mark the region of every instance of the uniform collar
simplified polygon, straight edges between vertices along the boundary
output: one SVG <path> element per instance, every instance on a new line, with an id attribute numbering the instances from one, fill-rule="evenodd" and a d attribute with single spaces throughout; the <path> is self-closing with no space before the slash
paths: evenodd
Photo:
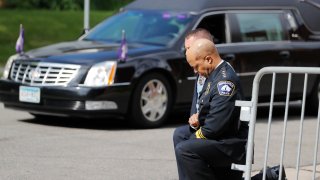
<path id="1" fill-rule="evenodd" d="M 204 93 L 202 92 L 206 91 L 208 84 L 208 82 L 211 82 L 214 77 L 215 77 L 218 72 L 219 74 L 220 69 L 225 65 L 225 61 L 223 59 L 217 66 L 210 74 L 208 78 L 207 77 L 203 87 L 201 93 L 200 91 L 199 97 Z"/>
<path id="2" fill-rule="evenodd" d="M 225 60 L 221 60 L 221 62 L 217 65 L 215 69 L 217 69 L 224 61 Z"/>

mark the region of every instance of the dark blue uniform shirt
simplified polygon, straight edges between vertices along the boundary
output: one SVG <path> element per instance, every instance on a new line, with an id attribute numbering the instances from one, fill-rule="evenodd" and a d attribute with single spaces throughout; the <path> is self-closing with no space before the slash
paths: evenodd
<path id="1" fill-rule="evenodd" d="M 240 125 L 239 117 L 240 113 L 240 108 L 235 106 L 235 100 L 242 100 L 242 90 L 239 79 L 231 65 L 227 62 L 223 62 L 210 74 L 205 83 L 199 97 L 199 116 L 198 116 L 200 127 L 195 133 L 196 137 L 199 138 L 212 140 L 216 140 L 218 148 L 227 154 L 237 159 L 243 159 L 245 151 L 245 146 L 247 139 L 248 129 L 247 125 Z M 191 114 L 196 113 L 194 106 L 195 106 L 194 100 L 191 111 Z M 192 99 L 196 100 L 195 97 Z"/>

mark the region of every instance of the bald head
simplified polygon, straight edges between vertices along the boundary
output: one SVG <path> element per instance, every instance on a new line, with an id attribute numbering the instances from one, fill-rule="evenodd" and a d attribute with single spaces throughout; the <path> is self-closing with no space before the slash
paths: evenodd
<path id="1" fill-rule="evenodd" d="M 215 50 L 214 44 L 210 41 L 206 39 L 197 39 L 199 40 L 195 40 L 193 44 L 190 47 L 190 53 L 193 53 L 195 55 L 196 59 L 199 59 L 203 57 L 204 56 L 210 55 L 214 54 L 214 48 Z"/>
<path id="2" fill-rule="evenodd" d="M 213 42 L 207 39 L 198 39 L 193 42 L 190 47 L 186 54 L 188 63 L 189 63 L 191 67 L 193 67 L 195 71 L 204 76 L 209 76 L 209 75 L 221 61 L 221 59 Z"/>
<path id="3" fill-rule="evenodd" d="M 190 48 L 190 52 L 194 54 L 196 57 L 196 59 L 200 59 L 206 56 L 213 56 L 211 57 L 220 59 L 220 57 L 216 48 L 213 42 L 206 39 L 198 39 L 196 40 L 195 40 L 193 44 L 192 44 Z"/>

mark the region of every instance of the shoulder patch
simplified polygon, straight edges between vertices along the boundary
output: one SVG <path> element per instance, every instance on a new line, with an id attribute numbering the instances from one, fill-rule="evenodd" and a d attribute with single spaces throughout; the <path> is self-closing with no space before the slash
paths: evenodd
<path id="1" fill-rule="evenodd" d="M 231 96 L 233 94 L 235 87 L 235 85 L 230 81 L 220 81 L 219 83 L 218 81 L 217 87 L 220 95 L 223 96 Z"/>

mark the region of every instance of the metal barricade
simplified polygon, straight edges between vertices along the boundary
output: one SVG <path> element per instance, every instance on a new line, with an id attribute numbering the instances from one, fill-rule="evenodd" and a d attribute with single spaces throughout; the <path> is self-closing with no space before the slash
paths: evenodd
<path id="1" fill-rule="evenodd" d="M 264 159 L 263 168 L 263 180 L 265 180 L 266 173 L 270 139 L 270 133 L 272 118 L 274 101 L 275 87 L 275 83 L 277 74 L 288 74 L 287 89 L 285 107 L 284 119 L 284 123 L 282 135 L 282 139 L 280 159 L 280 167 L 284 166 L 283 165 L 283 161 L 287 126 L 289 103 L 292 78 L 292 74 L 304 74 L 304 82 L 302 98 L 301 114 L 300 121 L 298 145 L 296 164 L 296 178 L 294 179 L 299 179 L 300 161 L 301 147 L 303 131 L 303 127 L 306 101 L 306 96 L 308 79 L 308 75 L 316 75 L 320 74 L 320 68 L 306 67 L 266 67 L 259 70 L 255 76 L 253 83 L 252 96 L 251 101 L 237 101 L 235 106 L 241 106 L 240 120 L 245 121 L 249 121 L 249 131 L 245 165 L 232 164 L 232 169 L 244 171 L 245 176 L 245 180 L 251 179 L 252 166 L 253 158 L 254 142 L 256 121 L 258 100 L 259 94 L 259 89 L 260 81 L 264 75 L 268 74 L 272 74 L 272 80 L 270 102 L 268 121 L 267 137 L 266 138 Z M 319 138 L 320 114 L 320 104 L 319 104 L 317 120 L 313 159 L 313 180 L 315 180 L 318 150 Z M 280 168 L 279 176 L 279 180 L 282 176 L 282 168 Z"/>

